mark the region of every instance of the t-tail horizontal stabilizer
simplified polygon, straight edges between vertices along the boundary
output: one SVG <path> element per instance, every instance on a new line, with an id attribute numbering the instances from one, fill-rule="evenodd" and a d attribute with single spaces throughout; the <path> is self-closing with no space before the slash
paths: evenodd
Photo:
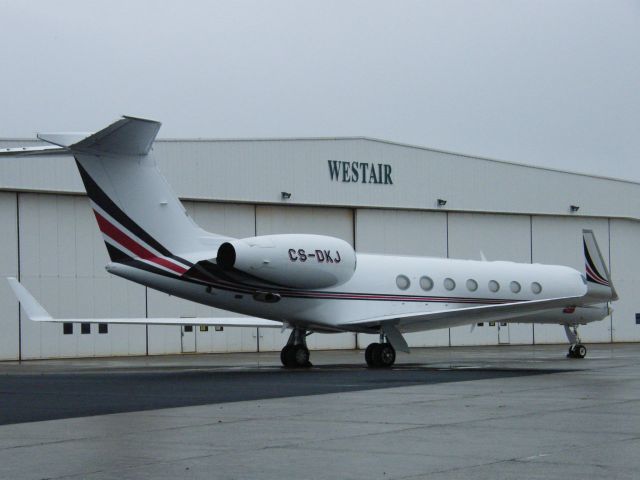
<path id="1" fill-rule="evenodd" d="M 11 277 L 7 279 L 13 291 L 21 305 L 26 315 L 30 320 L 40 322 L 69 323 L 98 323 L 121 324 L 146 324 L 169 325 L 201 325 L 225 327 L 281 328 L 282 323 L 275 321 L 253 317 L 222 317 L 216 318 L 190 317 L 168 318 L 104 318 L 100 319 L 90 318 L 53 318 L 17 279 Z"/>
<path id="2" fill-rule="evenodd" d="M 38 133 L 37 138 L 51 145 L 27 147 L 0 149 L 0 156 L 48 155 L 55 154 L 69 155 L 74 153 L 143 156 L 148 154 L 161 126 L 161 122 L 138 118 L 126 116 L 95 133 Z"/>

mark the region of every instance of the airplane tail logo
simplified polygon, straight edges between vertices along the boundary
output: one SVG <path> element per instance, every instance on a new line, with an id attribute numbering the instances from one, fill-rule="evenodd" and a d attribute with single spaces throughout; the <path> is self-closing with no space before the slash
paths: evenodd
<path id="1" fill-rule="evenodd" d="M 89 198 L 99 228 L 102 233 L 111 261 L 122 263 L 131 263 L 134 259 L 156 268 L 182 276 L 193 264 L 173 254 L 163 245 L 142 228 L 114 203 L 96 183 L 78 161 L 77 166 Z"/>
<path id="2" fill-rule="evenodd" d="M 591 230 L 583 230 L 583 242 L 585 265 L 585 276 L 587 281 L 588 291 L 588 295 L 599 298 L 603 301 L 617 300 L 618 296 L 612 284 L 610 273 L 597 243 L 595 236 Z"/>
<path id="3" fill-rule="evenodd" d="M 589 251 L 586 240 L 583 240 L 585 260 L 586 277 L 589 282 L 597 283 L 597 284 L 609 287 L 610 283 L 606 276 L 600 273 L 597 268 Z"/>

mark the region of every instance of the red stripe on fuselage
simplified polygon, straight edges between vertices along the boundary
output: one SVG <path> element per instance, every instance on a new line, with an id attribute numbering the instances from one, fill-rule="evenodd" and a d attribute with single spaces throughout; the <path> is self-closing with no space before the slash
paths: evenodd
<path id="1" fill-rule="evenodd" d="M 95 215 L 100 229 L 103 233 L 142 259 L 147 260 L 169 269 L 179 274 L 185 273 L 187 269 L 173 263 L 165 258 L 157 256 L 124 233 L 102 216 L 98 212 L 94 210 Z"/>

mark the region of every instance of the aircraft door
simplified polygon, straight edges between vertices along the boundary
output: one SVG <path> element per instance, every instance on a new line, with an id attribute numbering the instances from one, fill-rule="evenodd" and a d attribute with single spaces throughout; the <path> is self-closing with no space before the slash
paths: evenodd
<path id="1" fill-rule="evenodd" d="M 497 323 L 498 331 L 498 343 L 501 344 L 510 344 L 510 340 L 509 323 L 505 322 L 499 322 Z"/>
<path id="2" fill-rule="evenodd" d="M 196 353 L 196 335 L 195 330 L 193 325 L 183 325 L 181 328 L 181 353 Z"/>

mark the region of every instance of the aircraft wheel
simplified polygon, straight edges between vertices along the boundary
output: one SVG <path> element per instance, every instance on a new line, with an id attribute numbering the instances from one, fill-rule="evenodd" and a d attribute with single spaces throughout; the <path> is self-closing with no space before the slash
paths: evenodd
<path id="1" fill-rule="evenodd" d="M 293 345 L 286 345 L 286 346 L 282 348 L 280 355 L 281 362 L 283 366 L 287 367 L 291 367 L 292 366 L 291 359 L 291 351 L 293 347 Z"/>
<path id="2" fill-rule="evenodd" d="M 575 358 L 579 358 L 581 359 L 585 357 L 587 352 L 587 350 L 585 346 L 581 344 L 577 344 L 574 348 L 574 352 Z"/>
<path id="3" fill-rule="evenodd" d="M 294 347 L 294 354 L 295 366 L 300 367 L 311 367 L 310 358 L 310 354 L 309 349 L 301 345 Z"/>
<path id="4" fill-rule="evenodd" d="M 367 346 L 367 347 L 365 351 L 365 360 L 367 364 L 367 366 L 372 367 L 374 366 L 373 359 L 373 350 L 377 347 L 375 346 L 380 345 L 376 343 L 372 343 Z"/>
<path id="5" fill-rule="evenodd" d="M 370 344 L 365 353 L 365 358 L 369 367 L 380 368 L 386 368 L 390 367 L 394 364 L 396 357 L 395 349 L 389 343 L 382 344 L 378 343 Z M 367 351 L 369 351 L 369 355 L 367 357 Z"/>
<path id="6" fill-rule="evenodd" d="M 391 367 L 395 363 L 396 355 L 395 350 L 390 344 L 386 343 L 384 344 L 380 344 L 380 347 L 376 350 L 378 350 L 378 366 L 385 368 Z"/>
<path id="7" fill-rule="evenodd" d="M 310 360 L 310 352 L 304 345 L 287 345 L 281 350 L 281 354 L 280 356 L 283 366 L 289 368 L 310 367 L 311 365 Z"/>

